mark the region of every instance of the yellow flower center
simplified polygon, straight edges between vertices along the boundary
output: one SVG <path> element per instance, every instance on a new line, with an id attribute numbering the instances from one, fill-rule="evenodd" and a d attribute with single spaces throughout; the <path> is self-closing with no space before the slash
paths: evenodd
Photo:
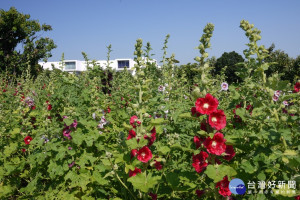
<path id="1" fill-rule="evenodd" d="M 217 143 L 214 141 L 212 143 L 212 147 L 215 148 Z"/>
<path id="2" fill-rule="evenodd" d="M 217 122 L 217 118 L 216 117 L 212 117 L 211 121 L 212 119 L 212 122 Z"/>
<path id="3" fill-rule="evenodd" d="M 204 108 L 208 108 L 209 106 L 208 102 L 207 104 L 206 102 L 203 106 Z"/>

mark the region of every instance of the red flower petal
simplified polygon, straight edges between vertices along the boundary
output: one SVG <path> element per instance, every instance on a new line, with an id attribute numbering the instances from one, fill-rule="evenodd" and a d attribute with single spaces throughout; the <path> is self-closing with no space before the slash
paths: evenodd
<path id="1" fill-rule="evenodd" d="M 224 128 L 226 125 L 226 117 L 223 110 L 216 110 L 216 111 L 210 114 L 209 117 L 209 123 L 211 126 L 212 127 L 216 129 L 216 130 L 220 130 Z"/>
<path id="2" fill-rule="evenodd" d="M 205 97 L 206 98 L 198 98 L 195 103 L 196 109 L 199 113 L 204 114 L 209 114 L 217 110 L 218 104 L 219 104 L 218 100 L 211 95 L 212 94 L 207 93 Z"/>
<path id="3" fill-rule="evenodd" d="M 146 146 L 143 147 L 138 151 L 137 158 L 139 161 L 146 163 L 152 158 L 152 153 L 150 149 Z"/>

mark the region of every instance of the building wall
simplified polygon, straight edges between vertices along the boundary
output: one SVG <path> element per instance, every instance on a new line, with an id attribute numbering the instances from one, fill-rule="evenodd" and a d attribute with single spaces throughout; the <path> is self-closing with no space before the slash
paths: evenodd
<path id="1" fill-rule="evenodd" d="M 63 71 L 72 72 L 77 72 L 86 71 L 87 69 L 87 65 L 86 61 L 72 60 L 65 60 L 64 63 Z M 133 59 L 116 59 L 110 61 L 110 66 L 111 68 L 117 70 L 115 71 L 120 71 L 124 69 L 124 65 L 125 66 L 134 74 L 134 71 L 133 71 L 129 69 L 133 68 L 136 63 Z M 40 65 L 45 69 L 53 70 L 53 64 L 57 69 L 61 69 L 60 66 L 60 62 L 39 62 Z M 107 67 L 107 61 L 105 60 L 99 60 L 95 62 L 102 67 L 104 69 L 108 68 Z M 157 63 L 156 60 L 150 61 L 153 62 Z M 89 66 L 92 66 L 90 63 Z M 159 67 L 161 66 L 156 66 Z"/>

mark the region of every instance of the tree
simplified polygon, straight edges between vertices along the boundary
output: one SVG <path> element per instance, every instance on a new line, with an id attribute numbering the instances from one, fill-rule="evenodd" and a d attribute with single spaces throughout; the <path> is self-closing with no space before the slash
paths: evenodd
<path id="1" fill-rule="evenodd" d="M 274 51 L 275 46 L 273 43 L 269 48 L 269 56 L 263 61 L 271 63 L 266 73 L 267 76 L 271 76 L 272 74 L 277 73 L 281 74 L 281 79 L 283 80 L 287 80 L 293 83 L 295 79 L 299 78 L 299 72 L 300 56 L 299 56 L 295 59 L 291 58 L 288 54 L 283 51 L 279 49 Z"/>
<path id="2" fill-rule="evenodd" d="M 234 51 L 228 53 L 226 52 L 224 52 L 221 57 L 216 60 L 214 74 L 220 74 L 222 69 L 226 66 L 227 66 L 226 71 L 225 69 L 226 81 L 229 83 L 237 82 L 241 82 L 241 79 L 234 73 L 237 72 L 239 67 L 242 67 L 240 66 L 236 66 L 237 63 L 244 62 L 244 60 L 242 56 Z"/>
<path id="3" fill-rule="evenodd" d="M 19 13 L 13 6 L 7 11 L 1 9 L 0 12 L 0 64 L 1 70 L 7 70 L 11 74 L 19 75 L 30 66 L 30 71 L 32 75 L 37 75 L 37 73 L 43 69 L 38 65 L 38 61 L 42 59 L 45 61 L 52 56 L 51 51 L 52 49 L 56 48 L 56 46 L 53 41 L 53 40 L 46 37 L 39 37 L 38 34 L 42 31 L 44 32 L 52 30 L 52 26 L 44 24 L 42 25 L 36 20 L 31 20 L 30 15 L 26 14 Z"/>

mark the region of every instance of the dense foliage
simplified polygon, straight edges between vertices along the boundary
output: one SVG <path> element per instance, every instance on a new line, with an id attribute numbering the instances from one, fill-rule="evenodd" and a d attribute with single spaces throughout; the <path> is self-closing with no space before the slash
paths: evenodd
<path id="1" fill-rule="evenodd" d="M 206 26 L 198 48 L 201 56 L 195 58 L 196 64 L 189 66 L 193 72 L 192 81 L 189 74 L 175 66 L 176 60 L 174 54 L 167 58 L 167 44 L 169 36 L 165 38 L 163 66 L 159 70 L 150 61 L 150 43 L 144 51 L 142 40 L 138 38 L 135 48 L 135 76 L 131 75 L 127 69 L 118 73 L 110 69 L 104 70 L 92 63 L 89 70 L 79 75 L 64 73 L 57 70 L 50 73 L 43 72 L 33 79 L 29 73 L 13 80 L 2 74 L 0 78 L 0 199 L 174 199 L 289 199 L 299 195 L 300 144 L 299 139 L 299 98 L 300 82 L 291 83 L 281 80 L 277 74 L 266 76 L 265 71 L 269 69 L 269 64 L 265 62 L 268 52 L 263 46 L 258 46 L 257 42 L 260 38 L 260 31 L 243 19 L 241 26 L 249 40 L 248 49 L 244 50 L 245 61 L 241 63 L 237 74 L 243 81 L 236 86 L 225 82 L 224 72 L 214 77 L 210 72 L 213 68 L 208 61 L 206 49 L 210 47 L 210 42 L 214 28 L 211 23 Z M 295 193 L 275 193 L 279 188 L 269 189 L 273 194 L 262 192 L 255 188 L 253 194 L 237 195 L 229 190 L 229 181 L 235 178 L 241 178 L 245 183 L 261 181 L 296 181 Z"/>

